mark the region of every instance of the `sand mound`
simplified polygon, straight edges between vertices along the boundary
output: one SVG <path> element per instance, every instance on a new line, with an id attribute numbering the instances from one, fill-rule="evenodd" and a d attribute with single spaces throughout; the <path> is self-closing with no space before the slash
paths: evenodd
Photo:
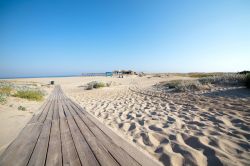
<path id="1" fill-rule="evenodd" d="M 109 88 L 88 92 L 83 91 L 75 93 L 68 92 L 70 96 L 76 100 L 80 105 L 85 106 L 88 111 L 97 117 L 106 124 L 140 147 L 146 150 L 165 165 L 233 165 L 237 166 L 242 165 L 249 165 L 250 161 L 250 103 L 249 95 L 235 97 L 224 95 L 193 94 L 187 93 L 170 93 L 164 94 L 151 89 L 147 86 L 144 87 L 137 82 L 131 82 L 131 84 L 118 86 L 114 88 Z"/>

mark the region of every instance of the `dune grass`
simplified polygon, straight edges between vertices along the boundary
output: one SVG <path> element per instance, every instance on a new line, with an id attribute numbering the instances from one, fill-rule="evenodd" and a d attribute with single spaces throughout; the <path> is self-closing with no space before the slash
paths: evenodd
<path id="1" fill-rule="evenodd" d="M 13 90 L 13 88 L 9 86 L 2 86 L 4 87 L 0 87 L 0 93 L 3 94 L 7 95 L 8 97 L 10 95 L 12 90 Z"/>
<path id="2" fill-rule="evenodd" d="M 109 86 L 108 84 L 101 82 L 94 81 L 90 82 L 87 84 L 85 89 L 88 90 L 96 89 L 104 87 Z"/>
<path id="3" fill-rule="evenodd" d="M 188 73 L 187 76 L 189 77 L 196 78 L 200 78 L 209 77 L 222 75 L 224 73 Z"/>
<path id="4" fill-rule="evenodd" d="M 190 91 L 199 90 L 203 89 L 203 85 L 197 80 L 175 80 L 167 82 L 164 86 L 170 89 L 175 89 L 175 91 Z"/>
<path id="5" fill-rule="evenodd" d="M 188 91 L 203 90 L 208 89 L 214 86 L 245 86 L 249 88 L 250 86 L 250 74 L 245 75 L 241 74 L 225 74 L 221 75 L 207 77 L 203 77 L 193 80 L 175 80 L 167 82 L 162 86 L 169 88 L 167 89 L 174 89 L 177 91 Z"/>
<path id="6" fill-rule="evenodd" d="M 3 104 L 7 101 L 7 97 L 11 95 L 11 93 L 13 90 L 13 88 L 12 87 L 7 85 L 4 85 L 0 87 L 0 103 Z"/>
<path id="7" fill-rule="evenodd" d="M 226 74 L 222 72 L 212 72 L 208 73 L 202 72 L 193 72 L 191 73 L 172 73 L 176 76 L 186 77 L 197 78 L 202 78 L 207 77 L 220 76 Z"/>
<path id="8" fill-rule="evenodd" d="M 30 100 L 39 101 L 43 100 L 44 95 L 41 91 L 37 90 L 22 90 L 18 91 L 12 96 L 22 98 Z"/>
<path id="9" fill-rule="evenodd" d="M 101 82 L 96 82 L 98 83 L 94 84 L 95 85 L 92 87 L 97 88 L 105 87 L 107 85 L 105 83 Z"/>

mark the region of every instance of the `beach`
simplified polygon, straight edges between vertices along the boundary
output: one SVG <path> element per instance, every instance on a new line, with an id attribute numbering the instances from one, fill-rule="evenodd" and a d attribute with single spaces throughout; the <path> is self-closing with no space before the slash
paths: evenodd
<path id="1" fill-rule="evenodd" d="M 61 86 L 66 95 L 84 108 L 101 122 L 130 143 L 135 145 L 139 149 L 144 149 L 153 157 L 158 160 L 164 165 L 248 165 L 250 161 L 250 93 L 249 89 L 241 88 L 231 89 L 223 88 L 217 91 L 197 93 L 164 93 L 153 86 L 162 82 L 167 81 L 180 79 L 185 80 L 192 80 L 193 78 L 164 74 L 166 75 L 160 75 L 149 74 L 141 77 L 135 75 L 127 76 L 123 78 L 98 76 L 88 77 L 73 77 L 39 78 L 9 79 L 10 82 L 23 82 L 27 83 L 32 82 L 40 85 L 47 93 L 45 99 L 52 90 L 54 86 L 42 87 L 52 80 Z M 34 114 L 36 114 L 43 102 L 28 101 L 11 97 L 6 104 L 0 106 L 0 120 L 1 126 L 7 126 L 0 129 L 0 148 L 2 152 L 17 135 Z M 110 86 L 91 90 L 86 90 L 85 85 L 92 81 L 100 81 L 108 84 Z M 20 111 L 16 109 L 21 104 L 28 108 L 26 111 Z"/>

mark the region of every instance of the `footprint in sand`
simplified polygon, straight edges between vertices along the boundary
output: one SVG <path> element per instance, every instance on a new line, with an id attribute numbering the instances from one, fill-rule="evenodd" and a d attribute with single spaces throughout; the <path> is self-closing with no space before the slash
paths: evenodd
<path id="1" fill-rule="evenodd" d="M 155 125 L 151 125 L 148 127 L 150 130 L 157 131 L 162 131 L 162 129 L 158 127 L 155 126 Z"/>

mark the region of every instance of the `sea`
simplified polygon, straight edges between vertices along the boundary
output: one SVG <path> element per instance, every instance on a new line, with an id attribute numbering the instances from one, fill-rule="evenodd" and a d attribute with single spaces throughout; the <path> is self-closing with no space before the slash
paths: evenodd
<path id="1" fill-rule="evenodd" d="M 106 73 L 83 73 L 80 75 L 53 75 L 37 76 L 22 76 L 12 77 L 14 76 L 8 77 L 0 77 L 0 79 L 16 79 L 31 78 L 45 78 L 60 77 L 77 77 L 82 76 L 84 77 L 89 76 L 87 77 L 92 76 L 106 76 Z"/>

